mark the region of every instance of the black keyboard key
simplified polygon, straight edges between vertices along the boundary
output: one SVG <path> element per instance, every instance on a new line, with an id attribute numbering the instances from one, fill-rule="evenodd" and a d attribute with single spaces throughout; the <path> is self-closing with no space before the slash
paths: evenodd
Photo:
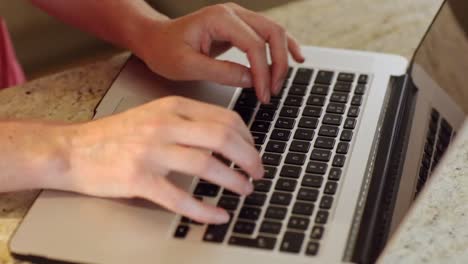
<path id="1" fill-rule="evenodd" d="M 223 208 L 227 210 L 236 210 L 238 206 L 239 202 L 239 198 L 237 197 L 222 196 L 218 202 L 217 206 Z"/>
<path id="2" fill-rule="evenodd" d="M 346 106 L 347 105 L 340 103 L 329 103 L 326 110 L 327 113 L 342 114 L 344 114 Z"/>
<path id="3" fill-rule="evenodd" d="M 329 86 L 325 85 L 314 85 L 311 90 L 311 94 L 323 95 L 327 95 L 329 90 Z"/>
<path id="4" fill-rule="evenodd" d="M 433 145 L 429 143 L 431 142 L 426 142 L 425 145 L 424 150 L 427 154 L 432 155 L 433 151 Z"/>
<path id="5" fill-rule="evenodd" d="M 287 97 L 284 102 L 284 105 L 289 106 L 300 107 L 302 105 L 303 99 L 304 98 L 297 96 L 293 96 L 291 95 Z"/>
<path id="6" fill-rule="evenodd" d="M 328 211 L 320 210 L 319 210 L 317 214 L 315 219 L 315 223 L 320 224 L 325 224 L 327 223 L 329 214 Z"/>
<path id="7" fill-rule="evenodd" d="M 296 202 L 293 207 L 293 214 L 308 216 L 311 216 L 313 212 L 314 208 L 314 204 L 310 203 L 298 202 Z"/>
<path id="8" fill-rule="evenodd" d="M 347 154 L 349 149 L 349 143 L 343 142 L 339 142 L 339 144 L 338 144 L 336 152 L 340 154 Z"/>
<path id="9" fill-rule="evenodd" d="M 366 84 L 368 81 L 368 75 L 366 74 L 361 74 L 358 79 L 358 83 L 362 84 Z"/>
<path id="10" fill-rule="evenodd" d="M 354 95 L 351 101 L 351 105 L 358 106 L 360 106 L 362 102 L 362 96 L 360 95 Z"/>
<path id="11" fill-rule="evenodd" d="M 254 108 L 258 102 L 256 97 L 255 94 L 251 93 L 246 93 L 244 90 L 240 95 L 236 103 L 235 107 L 241 107 Z"/>
<path id="12" fill-rule="evenodd" d="M 308 96 L 307 105 L 324 106 L 325 101 L 325 97 L 323 96 L 313 95 Z"/>
<path id="13" fill-rule="evenodd" d="M 310 106 L 306 106 L 303 111 L 302 115 L 308 117 L 320 117 L 322 112 L 322 107 Z"/>
<path id="14" fill-rule="evenodd" d="M 259 180 L 253 181 L 254 189 L 254 191 L 259 192 L 269 192 L 270 188 L 271 190 L 272 181 L 268 180 L 267 180 L 261 179 L 263 180 Z"/>
<path id="15" fill-rule="evenodd" d="M 246 205 L 263 206 L 266 200 L 267 196 L 267 194 L 254 192 L 249 195 L 245 197 L 244 204 Z"/>
<path id="16" fill-rule="evenodd" d="M 251 131 L 256 132 L 267 133 L 269 130 L 270 126 L 270 122 L 260 121 L 254 121 L 251 127 Z"/>
<path id="17" fill-rule="evenodd" d="M 280 233 L 282 225 L 280 222 L 267 221 L 263 221 L 260 227 L 260 232 L 265 233 L 271 234 L 275 234 L 275 235 Z"/>
<path id="18" fill-rule="evenodd" d="M 281 109 L 280 114 L 281 117 L 295 118 L 297 117 L 299 112 L 299 108 L 295 107 L 290 107 L 286 106 Z"/>
<path id="19" fill-rule="evenodd" d="M 296 84 L 308 85 L 310 83 L 313 72 L 313 70 L 312 69 L 302 68 L 298 68 L 298 69 L 294 78 L 293 83 Z"/>
<path id="20" fill-rule="evenodd" d="M 356 125 L 356 119 L 352 118 L 346 118 L 344 125 L 344 128 L 347 129 L 354 129 Z"/>
<path id="21" fill-rule="evenodd" d="M 311 239 L 320 240 L 323 236 L 324 231 L 324 227 L 322 226 L 314 226 L 311 231 L 310 236 Z"/>
<path id="22" fill-rule="evenodd" d="M 351 83 L 339 82 L 337 82 L 334 87 L 334 91 L 339 92 L 349 93 L 351 90 Z"/>
<path id="23" fill-rule="evenodd" d="M 302 168 L 298 166 L 288 165 L 284 165 L 282 169 L 281 168 L 280 176 L 290 178 L 299 178 L 302 171 Z"/>
<path id="24" fill-rule="evenodd" d="M 271 197 L 270 202 L 271 204 L 280 205 L 289 205 L 291 201 L 292 197 L 292 194 L 290 193 L 278 192 L 274 192 Z"/>
<path id="25" fill-rule="evenodd" d="M 275 110 L 265 109 L 260 109 L 257 113 L 255 119 L 255 120 L 268 121 L 273 121 L 273 120 L 275 116 Z"/>
<path id="26" fill-rule="evenodd" d="M 258 150 L 256 151 L 260 153 L 262 149 L 263 148 L 259 145 L 255 145 L 255 148 Z"/>
<path id="27" fill-rule="evenodd" d="M 295 139 L 301 140 L 310 141 L 312 140 L 314 135 L 314 131 L 309 129 L 304 129 L 298 128 L 295 133 L 294 138 Z"/>
<path id="28" fill-rule="evenodd" d="M 339 168 L 331 168 L 329 174 L 328 179 L 330 180 L 339 181 L 342 173 L 342 170 Z"/>
<path id="29" fill-rule="evenodd" d="M 179 238 L 185 238 L 187 235 L 189 231 L 190 227 L 187 225 L 179 225 L 176 229 L 175 234 L 174 232 L 174 237 Z"/>
<path id="30" fill-rule="evenodd" d="M 307 218 L 293 216 L 291 217 L 290 218 L 288 224 L 288 228 L 302 230 L 306 231 L 305 230 L 308 228 L 310 220 Z"/>
<path id="31" fill-rule="evenodd" d="M 319 134 L 320 136 L 335 137 L 338 135 L 339 128 L 336 126 L 323 125 L 320 127 Z"/>
<path id="32" fill-rule="evenodd" d="M 318 137 L 315 142 L 315 145 L 313 145 L 317 148 L 328 149 L 333 149 L 335 144 L 335 140 L 334 138 L 324 137 Z"/>
<path id="33" fill-rule="evenodd" d="M 325 124 L 331 125 L 340 126 L 342 121 L 342 116 L 334 114 L 327 114 L 329 113 L 325 114 L 322 122 Z"/>
<path id="34" fill-rule="evenodd" d="M 295 189 L 297 184 L 297 181 L 292 179 L 279 179 L 276 183 L 275 190 L 290 192 L 294 192 Z"/>
<path id="35" fill-rule="evenodd" d="M 325 84 L 327 85 L 331 84 L 334 74 L 333 72 L 329 71 L 323 71 L 323 70 L 318 72 L 315 81 L 315 83 L 321 84 Z"/>
<path id="36" fill-rule="evenodd" d="M 286 216 L 287 212 L 287 208 L 283 207 L 282 207 L 271 206 L 267 208 L 267 210 L 265 214 L 265 218 L 279 220 L 283 220 Z"/>
<path id="37" fill-rule="evenodd" d="M 349 95 L 345 93 L 341 93 L 335 92 L 331 94 L 330 101 L 332 102 L 343 103 L 347 103 Z"/>
<path id="38" fill-rule="evenodd" d="M 253 138 L 256 145 L 261 145 L 265 142 L 266 134 L 262 133 L 253 132 L 251 133 Z"/>
<path id="39" fill-rule="evenodd" d="M 290 95 L 304 96 L 305 95 L 307 90 L 307 86 L 303 85 L 298 85 L 294 84 L 290 87 L 288 95 L 289 94 Z"/>
<path id="40" fill-rule="evenodd" d="M 240 195 L 229 190 L 228 189 L 224 189 L 222 193 L 224 195 L 235 197 L 240 197 Z"/>
<path id="41" fill-rule="evenodd" d="M 341 134 L 340 139 L 342 141 L 348 142 L 352 140 L 353 135 L 353 131 L 351 130 L 343 130 Z"/>
<path id="42" fill-rule="evenodd" d="M 301 189 L 300 187 L 297 197 L 297 199 L 300 200 L 312 202 L 314 202 L 318 199 L 319 191 L 318 189 L 314 189 L 306 188 L 302 187 Z M 320 184 L 321 186 L 321 183 Z"/>
<path id="43" fill-rule="evenodd" d="M 334 195 L 336 193 L 338 186 L 338 184 L 336 182 L 332 181 L 328 181 L 325 186 L 324 192 L 325 194 Z"/>
<path id="44" fill-rule="evenodd" d="M 262 160 L 263 164 L 277 166 L 280 164 L 282 158 L 281 154 L 269 153 L 267 153 L 265 152 L 262 157 Z"/>
<path id="45" fill-rule="evenodd" d="M 278 118 L 275 126 L 276 128 L 291 129 L 294 127 L 295 121 L 294 119 L 288 118 Z"/>
<path id="46" fill-rule="evenodd" d="M 264 173 L 265 171 L 264 178 L 267 179 L 273 179 L 275 177 L 277 170 L 277 168 L 269 166 L 264 166 Z"/>
<path id="47" fill-rule="evenodd" d="M 313 173 L 317 174 L 324 175 L 328 167 L 327 163 L 320 162 L 310 161 L 307 166 L 306 171 L 309 173 Z"/>
<path id="48" fill-rule="evenodd" d="M 291 151 L 304 153 L 308 153 L 311 144 L 309 142 L 294 140 L 291 143 L 289 150 Z"/>
<path id="49" fill-rule="evenodd" d="M 323 181 L 323 177 L 317 175 L 313 175 L 305 174 L 302 181 L 302 186 L 308 187 L 319 188 L 321 187 Z"/>
<path id="50" fill-rule="evenodd" d="M 354 81 L 355 75 L 356 74 L 350 73 L 339 73 L 337 80 L 343 82 L 348 82 L 352 83 Z"/>
<path id="51" fill-rule="evenodd" d="M 298 127 L 302 128 L 313 129 L 317 128 L 318 123 L 318 119 L 317 118 L 307 117 L 302 117 L 299 122 Z"/>
<path id="52" fill-rule="evenodd" d="M 218 243 L 224 242 L 223 241 L 229 227 L 229 224 L 223 224 L 221 225 L 209 225 L 207 228 L 205 233 L 203 237 L 203 240 L 207 242 Z"/>
<path id="53" fill-rule="evenodd" d="M 291 152 L 287 154 L 285 161 L 285 163 L 295 165 L 303 165 L 306 159 L 306 155 L 301 153 L 293 153 Z"/>
<path id="54" fill-rule="evenodd" d="M 243 207 L 242 207 L 238 217 L 242 219 L 252 220 L 256 220 L 259 218 L 261 211 L 261 209 L 256 207 L 249 207 L 245 206 Z"/>
<path id="55" fill-rule="evenodd" d="M 307 244 L 306 252 L 305 254 L 309 256 L 316 256 L 318 252 L 319 248 L 319 243 L 317 242 L 312 241 Z"/>
<path id="56" fill-rule="evenodd" d="M 453 131 L 453 129 L 451 125 L 450 125 L 446 119 L 442 118 L 441 123 L 441 129 L 442 135 L 447 136 L 449 139 L 451 135 Z"/>
<path id="57" fill-rule="evenodd" d="M 289 140 L 291 132 L 288 130 L 278 129 L 274 129 L 271 134 L 270 138 L 274 140 L 287 141 Z"/>
<path id="58" fill-rule="evenodd" d="M 194 191 L 194 195 L 212 197 L 216 197 L 219 191 L 220 187 L 216 185 L 208 183 L 207 183 L 202 182 L 198 183 Z"/>
<path id="59" fill-rule="evenodd" d="M 327 210 L 331 208 L 333 203 L 333 197 L 328 195 L 324 195 L 321 200 L 320 203 L 320 207 L 321 209 L 325 209 Z"/>
<path id="60" fill-rule="evenodd" d="M 355 89 L 355 94 L 362 95 L 365 93 L 366 89 L 366 85 L 364 84 L 358 84 Z"/>
<path id="61" fill-rule="evenodd" d="M 276 238 L 270 237 L 259 236 L 256 238 L 250 238 L 231 236 L 228 243 L 232 245 L 255 248 L 259 249 L 272 250 L 275 246 L 276 242 Z"/>
<path id="62" fill-rule="evenodd" d="M 286 143 L 281 141 L 269 141 L 266 146 L 265 151 L 269 152 L 280 153 L 284 153 L 284 152 L 286 148 Z"/>
<path id="63" fill-rule="evenodd" d="M 322 149 L 313 149 L 313 150 L 310 157 L 311 160 L 322 161 L 328 162 L 331 158 L 331 151 Z"/>
<path id="64" fill-rule="evenodd" d="M 233 232 L 242 234 L 246 234 L 248 235 L 253 234 L 254 230 L 255 230 L 256 224 L 251 222 L 241 221 L 237 221 L 234 226 L 233 228 Z"/>
<path id="65" fill-rule="evenodd" d="M 284 234 L 283 239 L 280 246 L 280 251 L 285 252 L 295 253 L 299 253 L 301 249 L 304 238 L 304 234 L 303 233 L 293 232 L 289 232 L 289 231 Z"/>
<path id="66" fill-rule="evenodd" d="M 267 104 L 262 104 L 260 105 L 260 109 L 267 109 L 276 110 L 278 108 L 279 104 L 279 100 L 277 99 L 271 99 L 269 103 Z"/>
<path id="67" fill-rule="evenodd" d="M 339 168 L 343 167 L 346 159 L 347 158 L 343 155 L 338 155 L 337 153 L 333 159 L 332 165 L 335 167 L 341 167 Z"/>
<path id="68" fill-rule="evenodd" d="M 348 116 L 351 117 L 358 117 L 360 109 L 358 106 L 351 106 L 348 111 Z"/>
<path id="69" fill-rule="evenodd" d="M 244 122 L 244 123 L 248 124 L 250 121 L 253 115 L 254 110 L 253 108 L 243 107 L 235 107 L 234 110 L 236 112 L 239 114 Z"/>

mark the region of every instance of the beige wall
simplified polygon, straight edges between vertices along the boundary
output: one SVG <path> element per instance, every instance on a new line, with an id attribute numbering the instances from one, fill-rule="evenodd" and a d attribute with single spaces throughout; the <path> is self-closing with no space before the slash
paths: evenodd
<path id="1" fill-rule="evenodd" d="M 17 53 L 19 59 L 28 76 L 36 77 L 42 73 L 47 73 L 61 68 L 65 65 L 73 64 L 73 62 L 96 56 L 109 51 L 111 47 L 89 35 L 79 31 L 60 22 L 44 13 L 30 4 L 28 0 L 0 0 L 0 14 L 6 21 L 10 30 Z M 186 0 L 182 1 L 166 0 L 149 0 L 149 2 L 159 10 L 172 17 L 188 13 L 201 7 L 223 1 L 211 0 Z M 260 10 L 283 3 L 290 2 L 287 0 L 256 0 L 254 1 L 242 0 L 235 1 L 254 10 Z"/>

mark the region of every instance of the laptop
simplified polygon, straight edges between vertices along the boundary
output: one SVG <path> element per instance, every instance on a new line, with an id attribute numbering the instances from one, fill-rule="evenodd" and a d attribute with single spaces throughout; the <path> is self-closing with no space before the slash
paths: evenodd
<path id="1" fill-rule="evenodd" d="M 303 65 L 292 62 L 281 95 L 273 96 L 270 104 L 260 105 L 251 89 L 233 88 L 207 82 L 173 82 L 151 72 L 136 56 L 130 58 L 97 108 L 95 119 L 121 112 L 152 100 L 172 95 L 183 96 L 223 106 L 238 112 L 251 131 L 265 167 L 265 178 L 254 182 L 255 192 L 245 198 L 211 183 L 186 175 L 170 174 L 172 181 L 201 200 L 226 209 L 231 216 L 230 222 L 222 225 L 205 225 L 167 211 L 154 204 L 141 200 L 103 199 L 65 192 L 45 190 L 39 196 L 10 241 L 10 250 L 18 259 L 44 263 L 142 263 L 367 263 L 374 262 L 411 205 L 421 192 L 467 117 L 468 103 L 468 35 L 468 4 L 462 0 L 447 0 L 442 6 L 411 61 L 395 55 L 313 47 L 302 47 L 307 60 Z M 246 64 L 245 56 L 236 49 L 222 55 L 224 59 Z M 240 169 L 226 159 L 218 157 L 234 170 Z"/>

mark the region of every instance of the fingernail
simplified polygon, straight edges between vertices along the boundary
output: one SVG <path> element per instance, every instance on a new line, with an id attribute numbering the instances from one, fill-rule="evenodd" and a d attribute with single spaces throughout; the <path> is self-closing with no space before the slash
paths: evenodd
<path id="1" fill-rule="evenodd" d="M 241 79 L 241 83 L 242 87 L 251 87 L 252 85 L 252 81 L 251 74 L 248 72 L 243 72 Z"/>
<path id="2" fill-rule="evenodd" d="M 246 195 L 247 195 L 253 192 L 253 185 L 249 180 L 248 184 L 245 185 L 244 190 Z"/>
<path id="3" fill-rule="evenodd" d="M 228 222 L 230 217 L 228 213 L 225 210 L 223 213 L 217 214 L 216 218 L 216 222 L 222 223 L 226 223 Z"/>
<path id="4" fill-rule="evenodd" d="M 269 103 L 270 98 L 270 94 L 268 90 L 266 88 L 264 91 L 263 98 L 263 102 L 265 103 Z"/>

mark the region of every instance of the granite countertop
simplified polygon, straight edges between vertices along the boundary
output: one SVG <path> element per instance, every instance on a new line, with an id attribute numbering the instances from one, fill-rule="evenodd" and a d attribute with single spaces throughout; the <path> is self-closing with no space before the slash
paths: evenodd
<path id="1" fill-rule="evenodd" d="M 442 0 L 396 0 L 392 1 L 378 0 L 314 0 L 295 2 L 266 11 L 265 14 L 284 26 L 305 45 L 311 45 L 394 53 L 410 58 Z M 468 262 L 468 228 L 465 227 L 468 222 L 467 206 L 468 196 L 468 125 L 459 135 L 456 141 L 424 191 L 420 194 L 417 202 L 389 244 L 380 260 L 384 263 L 413 262 Z M 122 54 L 111 59 L 53 75 L 13 88 L 0 92 L 0 119 L 13 118 L 59 120 L 73 122 L 79 122 L 91 120 L 94 109 L 129 54 Z M 0 263 L 14 263 L 9 254 L 6 243 L 36 196 L 38 191 L 27 191 L 19 193 L 0 194 Z"/>

